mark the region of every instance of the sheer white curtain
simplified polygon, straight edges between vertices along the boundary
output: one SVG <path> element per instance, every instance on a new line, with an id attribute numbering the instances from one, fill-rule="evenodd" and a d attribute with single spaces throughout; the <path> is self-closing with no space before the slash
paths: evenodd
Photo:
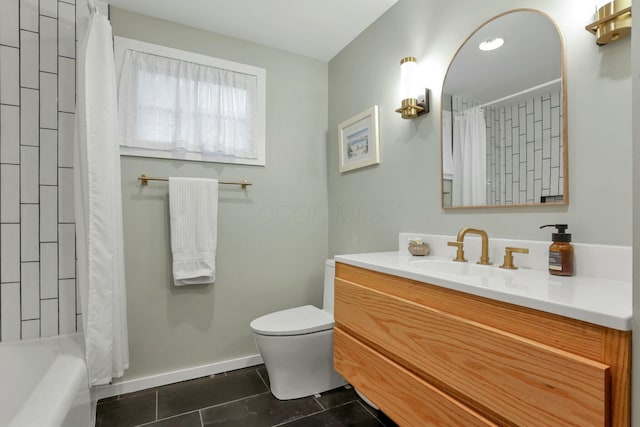
<path id="1" fill-rule="evenodd" d="M 463 112 L 455 115 L 453 137 L 453 159 L 454 171 L 452 187 L 452 206 L 484 205 L 487 203 L 486 196 L 486 186 L 487 182 L 486 173 L 486 123 L 483 110 L 479 107 L 473 107 Z"/>
<path id="2" fill-rule="evenodd" d="M 76 130 L 74 152 L 74 172 L 77 261 L 77 280 L 80 296 L 89 380 L 91 385 L 108 384 L 113 377 L 121 377 L 129 364 L 124 267 L 120 162 L 117 126 L 116 88 L 111 25 L 105 16 L 99 15 L 94 8 L 78 50 Z"/>
<path id="3" fill-rule="evenodd" d="M 118 94 L 119 117 L 124 146 L 165 151 L 219 154 L 244 158 L 257 158 L 256 128 L 258 85 L 256 76 L 127 49 L 125 53 Z"/>

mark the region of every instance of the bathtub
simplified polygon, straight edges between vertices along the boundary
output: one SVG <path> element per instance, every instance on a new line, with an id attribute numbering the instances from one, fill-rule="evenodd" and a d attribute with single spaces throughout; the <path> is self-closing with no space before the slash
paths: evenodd
<path id="1" fill-rule="evenodd" d="M 90 427 L 94 424 L 95 402 L 88 386 L 87 373 L 84 358 L 84 346 L 82 334 L 75 334 L 42 339 L 5 343 L 0 343 L 0 426 L 15 427 Z"/>

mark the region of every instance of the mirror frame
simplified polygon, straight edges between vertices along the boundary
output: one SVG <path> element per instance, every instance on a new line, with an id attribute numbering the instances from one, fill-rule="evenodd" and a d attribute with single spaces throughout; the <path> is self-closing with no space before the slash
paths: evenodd
<path id="1" fill-rule="evenodd" d="M 503 12 L 487 20 L 470 33 L 460 45 L 451 59 L 448 66 L 443 80 L 440 101 L 441 99 L 440 114 L 440 158 L 441 198 L 441 208 L 444 210 L 455 210 L 522 207 L 534 207 L 567 206 L 569 202 L 568 134 L 568 130 L 566 76 L 566 58 L 565 43 L 563 35 L 557 23 L 546 13 L 536 9 L 530 8 L 518 8 Z M 548 19 L 555 29 L 559 38 L 561 53 L 561 108 L 562 113 L 561 136 L 563 141 L 561 155 L 562 153 L 563 179 L 563 201 L 544 203 L 521 203 L 486 205 L 445 206 L 445 190 L 443 156 L 443 146 L 442 142 L 443 134 L 443 112 L 442 103 L 446 78 L 455 59 L 465 44 L 481 29 L 490 23 L 504 16 L 516 12 L 533 12 L 541 15 Z"/>

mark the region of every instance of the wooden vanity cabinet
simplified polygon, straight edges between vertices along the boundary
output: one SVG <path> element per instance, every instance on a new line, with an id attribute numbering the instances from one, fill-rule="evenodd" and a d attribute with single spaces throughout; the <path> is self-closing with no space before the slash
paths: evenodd
<path id="1" fill-rule="evenodd" d="M 617 426 L 628 426 L 630 422 L 630 333 L 498 301 L 352 266 L 337 262 L 336 266 L 334 360 L 337 371 L 381 408 L 384 412 L 402 426 Z"/>

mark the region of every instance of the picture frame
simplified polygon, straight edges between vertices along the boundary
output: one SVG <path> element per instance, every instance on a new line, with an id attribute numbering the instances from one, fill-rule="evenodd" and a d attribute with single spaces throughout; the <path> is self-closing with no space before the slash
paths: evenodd
<path id="1" fill-rule="evenodd" d="M 340 157 L 339 162 L 339 168 L 341 173 L 368 166 L 380 163 L 379 140 L 378 106 L 374 105 L 366 110 L 352 117 L 338 125 L 339 153 Z"/>

